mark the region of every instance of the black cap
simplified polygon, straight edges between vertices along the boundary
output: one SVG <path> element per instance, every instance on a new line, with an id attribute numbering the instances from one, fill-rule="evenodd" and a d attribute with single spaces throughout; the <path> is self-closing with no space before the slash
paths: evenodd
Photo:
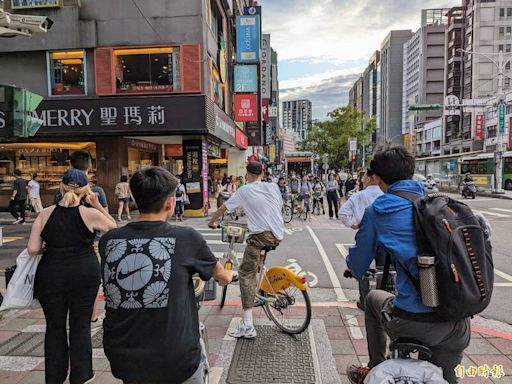
<path id="1" fill-rule="evenodd" d="M 63 184 L 76 188 L 80 188 L 85 186 L 88 185 L 88 180 L 87 176 L 84 172 L 77 169 L 72 168 L 65 172 L 62 180 Z"/>
<path id="2" fill-rule="evenodd" d="M 248 172 L 254 175 L 261 175 L 263 171 L 263 166 L 260 162 L 252 161 L 251 163 L 250 161 L 246 167 L 247 172 Z"/>

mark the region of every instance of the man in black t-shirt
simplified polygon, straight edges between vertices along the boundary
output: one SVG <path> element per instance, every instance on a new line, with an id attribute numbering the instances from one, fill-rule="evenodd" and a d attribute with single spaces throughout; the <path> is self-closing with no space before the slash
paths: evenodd
<path id="1" fill-rule="evenodd" d="M 130 223 L 124 227 L 110 231 L 101 238 L 99 247 L 102 261 L 103 282 L 106 304 L 106 317 L 104 321 L 104 351 L 110 362 L 113 375 L 128 384 L 159 383 L 163 384 L 194 383 L 203 383 L 205 369 L 201 354 L 198 313 L 193 286 L 192 277 L 196 273 L 205 281 L 214 278 L 223 286 L 233 280 L 233 272 L 224 269 L 211 252 L 201 234 L 192 228 L 172 226 L 167 222 L 174 212 L 176 201 L 175 192 L 179 181 L 165 169 L 158 167 L 147 167 L 135 173 L 130 180 L 130 188 L 140 212 L 139 222 Z"/>
<path id="2" fill-rule="evenodd" d="M 27 198 L 27 181 L 21 177 L 21 172 L 18 168 L 14 170 L 14 175 L 16 178 L 13 183 L 13 190 L 10 203 L 9 208 L 11 214 L 15 219 L 14 224 L 21 224 L 25 223 L 25 206 Z"/>

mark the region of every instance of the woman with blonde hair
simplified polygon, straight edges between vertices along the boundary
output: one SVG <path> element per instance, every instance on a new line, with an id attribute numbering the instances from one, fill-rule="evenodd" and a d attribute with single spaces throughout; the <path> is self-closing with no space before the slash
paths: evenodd
<path id="1" fill-rule="evenodd" d="M 100 283 L 100 267 L 94 249 L 95 231 L 105 232 L 116 227 L 116 222 L 101 205 L 96 194 L 92 192 L 84 172 L 71 168 L 65 173 L 60 187 L 63 197 L 59 204 L 45 208 L 37 218 L 33 224 L 28 244 L 28 252 L 33 255 L 43 252 L 43 256 L 36 272 L 34 295 L 40 302 L 43 309 L 46 321 L 45 350 L 45 375 L 47 384 L 61 384 L 66 380 L 69 365 L 71 366 L 69 380 L 70 384 L 81 384 L 90 383 L 95 377 L 92 366 L 92 349 L 90 327 L 90 321 L 94 303 Z M 69 314 L 69 342 L 65 327 Z M 80 203 L 83 199 L 89 204 L 89 208 Z"/>

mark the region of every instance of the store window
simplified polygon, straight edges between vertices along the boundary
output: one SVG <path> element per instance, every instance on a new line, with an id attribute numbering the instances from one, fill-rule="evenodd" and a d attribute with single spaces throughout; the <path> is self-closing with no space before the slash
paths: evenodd
<path id="1" fill-rule="evenodd" d="M 150 93 L 160 92 L 165 93 L 181 91 L 180 70 L 179 66 L 180 54 L 180 49 L 177 47 L 161 47 L 159 48 L 136 48 L 114 49 L 116 93 Z"/>
<path id="2" fill-rule="evenodd" d="M 84 51 L 79 51 L 65 51 L 49 52 L 48 57 L 49 89 L 50 96 L 73 95 L 86 95 L 85 58 Z"/>

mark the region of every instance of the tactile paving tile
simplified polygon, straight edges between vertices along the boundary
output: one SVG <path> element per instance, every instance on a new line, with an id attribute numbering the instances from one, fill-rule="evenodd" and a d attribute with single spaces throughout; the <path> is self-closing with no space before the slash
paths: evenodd
<path id="1" fill-rule="evenodd" d="M 0 356 L 19 356 L 44 357 L 44 333 L 37 333 L 27 332 L 25 333 L 20 333 L 0 344 Z"/>
<path id="2" fill-rule="evenodd" d="M 226 382 L 230 384 L 236 384 L 249 383 L 253 384 L 274 383 L 313 384 L 317 382 L 315 372 L 311 340 L 307 331 L 299 335 L 286 335 L 273 326 L 256 326 L 258 336 L 254 339 L 238 339 L 236 345 Z"/>

